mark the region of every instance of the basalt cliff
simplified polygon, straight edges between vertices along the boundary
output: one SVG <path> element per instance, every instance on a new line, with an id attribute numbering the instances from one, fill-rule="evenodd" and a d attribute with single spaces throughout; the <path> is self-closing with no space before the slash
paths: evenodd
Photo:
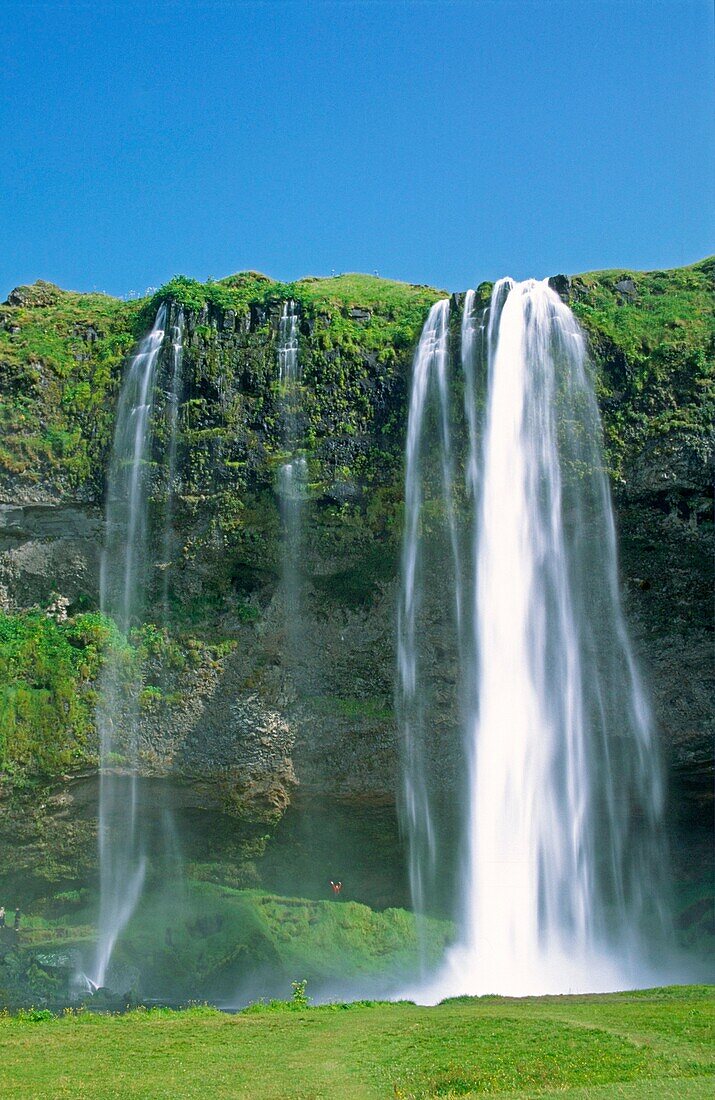
<path id="1" fill-rule="evenodd" d="M 250 881 L 252 859 L 291 802 L 302 799 L 360 801 L 364 806 L 392 805 L 397 784 L 398 732 L 394 713 L 395 605 L 403 517 L 404 442 L 410 365 L 425 315 L 441 291 L 368 277 L 309 278 L 287 285 L 250 272 L 205 285 L 178 277 L 147 300 L 124 301 L 40 283 L 16 288 L 0 308 L 0 814 L 5 875 L 32 877 L 38 897 L 94 873 L 97 678 L 108 646 L 122 647 L 127 677 L 140 694 L 140 765 L 150 790 L 170 781 L 188 818 L 200 821 L 205 847 L 207 814 L 223 822 L 221 857 L 192 853 L 211 878 L 211 860 L 225 857 L 227 834 L 236 882 Z M 715 262 L 641 274 L 611 270 L 550 280 L 589 337 L 618 527 L 622 587 L 633 640 L 651 698 L 670 778 L 672 835 L 684 850 L 707 824 L 712 752 L 712 424 L 715 349 Z M 170 355 L 161 355 L 154 403 L 150 568 L 155 615 L 121 638 L 114 624 L 98 613 L 106 477 L 123 366 L 164 302 L 172 323 L 181 315 L 184 333 L 181 388 L 174 455 L 169 462 Z M 278 470 L 287 458 L 277 361 L 282 304 L 295 302 L 300 359 L 300 399 L 295 429 L 306 466 L 297 645 L 287 646 Z M 449 698 L 453 655 L 434 644 L 434 664 Z M 436 736 L 446 749 L 454 724 L 447 704 Z M 171 500 L 171 540 L 160 537 Z M 463 296 L 453 294 L 456 327 Z M 477 290 L 486 306 L 490 284 Z"/>

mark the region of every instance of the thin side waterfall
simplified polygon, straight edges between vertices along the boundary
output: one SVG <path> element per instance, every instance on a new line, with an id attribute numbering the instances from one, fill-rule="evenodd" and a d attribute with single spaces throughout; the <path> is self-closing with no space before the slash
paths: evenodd
<path id="1" fill-rule="evenodd" d="M 145 611 L 149 561 L 148 528 L 149 462 L 151 457 L 152 425 L 157 366 L 165 336 L 166 306 L 161 305 L 151 331 L 141 343 L 126 372 L 119 400 L 108 482 L 100 600 L 101 610 L 113 619 L 123 636 L 141 620 Z M 103 987 L 116 941 L 135 909 L 144 884 L 147 854 L 144 849 L 137 797 L 137 705 L 126 685 L 126 662 L 120 644 L 109 656 L 102 673 L 97 718 L 100 741 L 99 835 L 100 909 L 96 954 L 91 980 L 94 985 Z"/>
<path id="2" fill-rule="evenodd" d="M 291 299 L 283 303 L 279 323 L 278 361 L 279 377 L 280 383 L 285 386 L 293 386 L 299 378 L 299 358 L 298 319 L 295 301 Z M 290 438 L 295 436 L 295 408 L 293 399 L 287 403 L 287 418 L 293 420 L 293 428 L 288 430 L 287 434 Z"/>
<path id="3" fill-rule="evenodd" d="M 164 626 L 170 620 L 169 602 L 169 590 L 173 561 L 176 549 L 176 541 L 174 529 L 174 514 L 176 490 L 178 426 L 178 418 L 183 382 L 183 370 L 184 314 L 180 308 L 171 329 L 171 374 L 167 405 L 167 429 L 168 435 L 166 489 L 166 503 L 162 547 L 163 551 L 162 574 L 162 603 Z"/>
<path id="4" fill-rule="evenodd" d="M 422 621 L 425 601 L 423 519 L 430 413 L 436 420 L 435 432 L 439 441 L 438 490 L 447 531 L 453 578 L 454 613 L 457 635 L 461 633 L 461 573 L 454 506 L 454 486 L 448 377 L 449 323 L 449 299 L 435 302 L 429 313 L 414 359 L 412 389 L 407 431 L 405 497 L 405 531 L 402 560 L 402 578 L 397 627 L 398 666 L 397 706 L 404 737 L 404 758 L 402 816 L 409 846 L 409 864 L 412 899 L 416 911 L 423 912 L 430 895 L 434 891 L 438 857 L 438 842 L 428 762 L 428 722 L 429 702 L 423 670 L 426 659 Z"/>
<path id="5" fill-rule="evenodd" d="M 664 926 L 664 859 L 660 824 L 663 796 L 658 758 L 648 707 L 634 663 L 619 597 L 614 520 L 602 454 L 601 429 L 583 334 L 571 312 L 546 283 L 501 281 L 494 288 L 486 327 L 468 294 L 462 328 L 466 429 L 465 477 L 473 510 L 470 601 L 462 619 L 470 643 L 460 645 L 466 786 L 461 868 L 456 906 L 458 934 L 441 970 L 417 994 L 427 1001 L 462 993 L 528 994 L 615 989 L 647 984 L 655 977 L 644 944 L 661 945 Z M 408 430 L 403 602 L 420 600 L 410 562 L 415 538 L 410 501 L 419 498 L 419 474 L 409 456 L 421 447 Z M 428 808 L 416 800 L 411 841 L 419 849 L 432 825 Z M 399 646 L 400 683 L 419 696 L 418 671 L 405 662 Z M 410 414 L 419 424 L 424 385 L 416 360 Z M 411 727 L 404 721 L 406 782 L 415 783 Z M 438 899 L 422 896 L 422 906 L 434 908 Z"/>
<path id="6" fill-rule="evenodd" d="M 172 583 L 175 577 L 176 559 L 180 544 L 176 529 L 176 504 L 179 481 L 178 445 L 179 439 L 179 413 L 184 386 L 184 353 L 185 319 L 183 308 L 179 307 L 170 328 L 170 372 L 164 412 L 166 440 L 164 463 L 166 470 L 165 506 L 163 515 L 161 576 L 161 625 L 166 631 L 172 626 Z M 184 863 L 172 806 L 170 789 L 162 788 L 161 792 L 154 796 L 154 813 L 161 809 L 161 824 L 158 838 L 153 840 L 154 852 L 162 861 L 162 883 L 165 893 L 166 904 L 176 908 L 185 901 Z"/>
<path id="7" fill-rule="evenodd" d="M 307 468 L 305 457 L 299 453 L 300 374 L 298 316 L 295 302 L 289 299 L 283 305 L 279 322 L 278 363 L 284 443 L 291 458 L 280 467 L 278 485 L 282 524 L 283 566 L 283 596 L 286 620 L 286 635 L 290 659 L 295 656 L 299 614 L 300 562 L 303 548 L 302 523 L 307 481 Z"/>

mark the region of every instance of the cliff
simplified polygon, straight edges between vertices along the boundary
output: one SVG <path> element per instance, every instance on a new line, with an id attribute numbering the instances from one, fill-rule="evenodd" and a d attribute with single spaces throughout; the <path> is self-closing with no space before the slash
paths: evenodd
<path id="1" fill-rule="evenodd" d="M 126 646 L 128 673 L 141 688 L 143 767 L 147 775 L 172 776 L 243 821 L 276 821 L 297 789 L 389 800 L 396 787 L 397 733 L 393 711 L 394 611 L 402 516 L 402 465 L 410 364 L 427 308 L 444 292 L 356 274 L 282 284 L 251 272 L 204 285 L 179 277 L 142 302 L 71 293 L 42 282 L 14 290 L 0 310 L 0 605 L 0 760 L 7 790 L 93 772 L 98 759 L 92 716 L 98 670 L 107 644 Z M 590 338 L 616 509 L 626 610 L 678 792 L 698 794 L 711 757 L 711 496 L 715 261 L 649 274 L 614 270 L 551 280 L 575 311 Z M 157 533 L 171 498 L 171 557 L 157 534 L 153 558 L 155 600 L 167 580 L 170 628 L 146 625 L 125 640 L 97 613 L 103 498 L 115 410 L 126 355 L 151 324 L 161 301 L 186 323 L 175 481 L 168 485 L 169 356 L 162 358 L 155 414 L 151 509 Z M 287 452 L 276 367 L 279 311 L 289 297 L 297 303 L 302 377 L 298 436 L 309 466 L 300 585 L 300 645 L 287 657 L 277 472 Z"/>

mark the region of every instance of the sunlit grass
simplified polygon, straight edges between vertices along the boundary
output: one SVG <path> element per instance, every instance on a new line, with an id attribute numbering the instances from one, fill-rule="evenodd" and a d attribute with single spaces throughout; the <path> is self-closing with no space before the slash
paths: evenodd
<path id="1" fill-rule="evenodd" d="M 210 1009 L 135 1011 L 119 1017 L 85 1015 L 48 1019 L 30 1016 L 0 1019 L 0 1047 L 5 1091 L 17 1098 L 73 1096 L 83 1098 L 133 1097 L 300 1098 L 413 1098 L 497 1095 L 504 1097 L 551 1095 L 566 1097 L 698 1098 L 711 1095 L 713 1066 L 711 990 L 695 987 L 633 994 L 513 1000 L 490 998 L 423 1008 L 408 1004 L 368 1004 L 312 1008 L 267 1006 L 228 1017 Z"/>

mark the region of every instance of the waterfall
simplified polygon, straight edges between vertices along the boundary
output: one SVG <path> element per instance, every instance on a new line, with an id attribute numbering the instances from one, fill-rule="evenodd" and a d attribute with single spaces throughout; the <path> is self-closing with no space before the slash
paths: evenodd
<path id="1" fill-rule="evenodd" d="M 463 630 L 466 641 L 459 644 L 465 786 L 461 858 L 456 899 L 457 938 L 440 971 L 418 995 L 431 1000 L 462 993 L 519 994 L 624 988 L 652 980 L 643 943 L 664 927 L 661 822 L 663 798 L 657 752 L 648 707 L 632 655 L 619 597 L 614 520 L 602 455 L 601 428 L 583 335 L 573 315 L 545 282 L 501 280 L 494 288 L 486 328 L 469 293 L 461 327 L 466 429 L 465 477 L 471 516 L 465 538 L 472 543 Z M 430 578 L 415 579 L 421 478 L 418 462 L 427 376 L 439 370 L 418 351 L 413 376 L 406 454 L 406 519 L 398 648 L 399 679 L 403 696 L 418 699 L 425 691 L 412 658 L 416 641 L 403 621 Z M 415 900 L 424 908 L 435 907 L 439 899 L 425 895 L 421 859 L 435 828 L 428 799 L 421 793 L 440 778 L 423 774 L 414 749 L 414 719 L 403 716 L 406 788 L 413 793 L 408 821 Z M 450 486 L 444 481 L 444 522 L 450 525 Z M 434 306 L 420 342 L 434 340 Z M 437 439 L 447 465 L 452 461 L 444 435 Z M 457 600 L 461 602 L 459 570 L 455 569 Z"/>
<path id="2" fill-rule="evenodd" d="M 300 373 L 298 319 L 295 301 L 289 300 L 283 304 L 279 321 L 278 344 L 278 367 L 284 444 L 290 457 L 279 469 L 278 490 L 281 511 L 283 559 L 282 566 L 283 597 L 286 621 L 286 638 L 289 661 L 295 659 L 299 612 L 300 564 L 303 547 L 302 529 L 303 507 L 305 501 L 307 477 L 307 466 L 305 458 L 298 450 L 300 439 L 299 413 L 300 409 Z"/>
<path id="3" fill-rule="evenodd" d="M 434 892 L 437 869 L 438 842 L 428 763 L 429 747 L 427 742 L 429 701 L 423 669 L 427 657 L 423 645 L 425 634 L 420 621 L 425 612 L 424 571 L 422 529 L 428 434 L 427 426 L 428 414 L 435 405 L 440 459 L 438 476 L 452 562 L 455 619 L 458 633 L 461 614 L 461 575 L 453 497 L 453 469 L 448 374 L 449 301 L 445 299 L 433 304 L 424 326 L 414 360 L 411 398 L 407 429 L 405 499 L 405 532 L 402 561 L 402 585 L 398 610 L 398 684 L 397 707 L 403 732 L 405 756 L 402 813 L 409 842 L 410 879 L 413 904 L 417 912 L 423 911 L 430 894 Z"/>
<path id="4" fill-rule="evenodd" d="M 299 380 L 299 359 L 298 320 L 295 302 L 291 299 L 283 303 L 279 320 L 278 343 L 278 359 L 279 381 L 282 386 L 292 387 Z M 289 417 L 295 424 L 295 405 L 294 394 L 289 392 L 287 396 L 287 407 L 289 411 Z M 295 426 L 287 433 L 289 437 L 295 437 Z M 288 442 L 292 442 L 293 438 L 288 438 Z"/>
<path id="5" fill-rule="evenodd" d="M 102 560 L 100 604 L 102 612 L 114 620 L 122 635 L 141 622 L 146 606 L 149 564 L 148 510 L 152 432 L 157 367 L 164 339 L 167 310 L 162 304 L 152 328 L 128 366 L 120 394 L 108 477 L 104 548 Z M 102 671 L 97 716 L 100 744 L 99 828 L 100 908 L 97 946 L 92 983 L 103 987 L 116 940 L 134 912 L 144 884 L 146 867 L 137 791 L 137 739 L 138 715 L 136 698 L 128 698 L 126 654 L 120 645 L 113 646 Z M 178 380 L 180 369 L 180 333 L 173 334 L 174 372 Z M 174 415 L 172 435 L 177 427 Z"/>
<path id="6" fill-rule="evenodd" d="M 167 404 L 167 429 L 168 437 L 167 458 L 166 501 L 163 536 L 162 589 L 162 604 L 164 625 L 167 625 L 170 618 L 169 605 L 169 585 L 176 548 L 176 540 L 174 530 L 174 510 L 176 490 L 178 423 L 178 415 L 183 383 L 182 369 L 183 365 L 184 317 L 183 309 L 179 309 L 176 320 L 171 329 L 171 373 Z"/>

